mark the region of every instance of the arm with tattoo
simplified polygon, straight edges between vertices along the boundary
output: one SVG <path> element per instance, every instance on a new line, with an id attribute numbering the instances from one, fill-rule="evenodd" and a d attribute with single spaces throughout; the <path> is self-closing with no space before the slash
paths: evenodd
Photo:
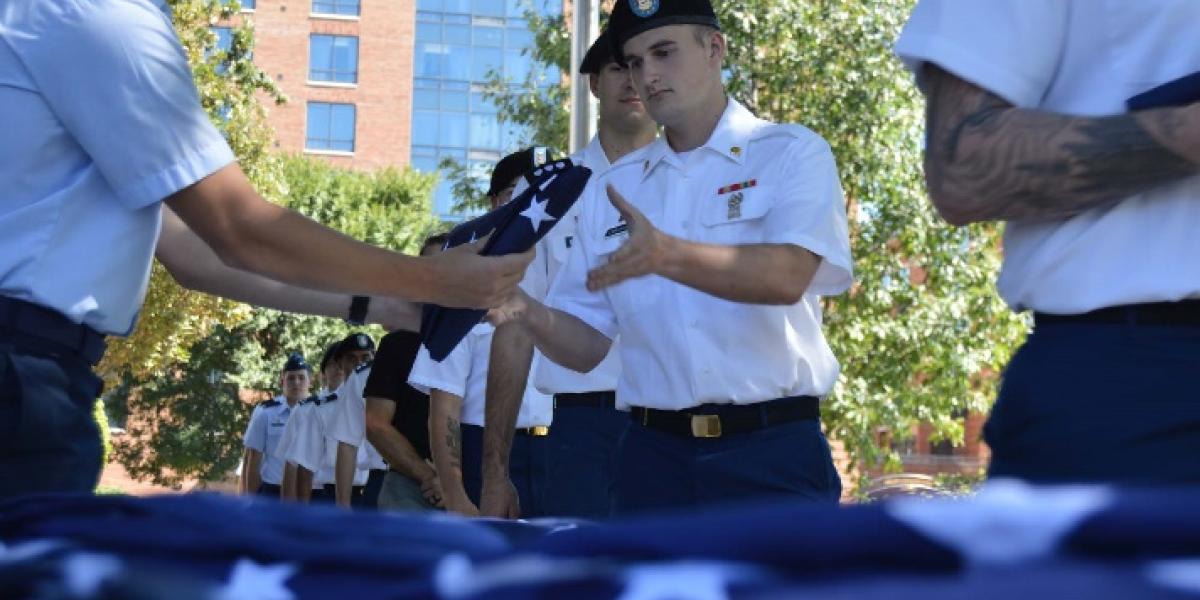
<path id="1" fill-rule="evenodd" d="M 1118 202 L 1132 195 L 1200 173 L 1200 104 L 1102 117 L 1077 117 L 1015 107 L 1001 98 L 928 63 L 922 74 L 927 98 L 925 172 L 929 193 L 941 216 L 954 225 L 993 220 L 1047 220 L 1068 218 L 1090 209 Z"/>
<path id="2" fill-rule="evenodd" d="M 435 468 L 441 481 L 444 502 L 447 511 L 454 512 L 467 516 L 479 516 L 478 508 L 471 502 L 464 488 L 462 474 L 462 442 L 460 422 L 462 398 L 435 388 L 430 390 L 430 446 Z"/>

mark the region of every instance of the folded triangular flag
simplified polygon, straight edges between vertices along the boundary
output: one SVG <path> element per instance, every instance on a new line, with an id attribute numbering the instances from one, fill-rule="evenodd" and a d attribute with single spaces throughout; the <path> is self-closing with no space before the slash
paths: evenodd
<path id="1" fill-rule="evenodd" d="M 574 164 L 568 159 L 560 159 L 543 165 L 527 174 L 528 188 L 508 203 L 480 217 L 460 224 L 451 231 L 448 237 L 447 248 L 474 241 L 489 234 L 493 234 L 482 250 L 483 255 L 496 256 L 525 252 L 554 227 L 580 196 L 591 174 L 591 170 Z M 454 308 L 426 305 L 423 310 L 421 333 L 422 339 L 432 358 L 439 362 L 449 355 L 473 327 L 481 322 L 486 314 L 484 310 Z"/>

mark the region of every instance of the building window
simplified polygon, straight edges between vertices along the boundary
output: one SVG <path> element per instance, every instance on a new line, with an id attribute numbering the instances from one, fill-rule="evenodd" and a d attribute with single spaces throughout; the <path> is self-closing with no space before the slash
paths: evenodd
<path id="1" fill-rule="evenodd" d="M 352 104 L 341 104 L 317 102 L 309 102 L 307 106 L 307 129 L 305 146 L 306 150 L 321 151 L 354 152 L 355 143 L 356 107 Z"/>
<path id="2" fill-rule="evenodd" d="M 240 0 L 239 4 L 241 11 L 252 11 L 256 9 L 256 0 Z M 229 4 L 231 0 L 221 0 L 220 4 L 224 6 Z"/>
<path id="3" fill-rule="evenodd" d="M 527 140 L 528 132 L 499 120 L 495 106 L 484 98 L 482 92 L 494 73 L 507 82 L 512 93 L 526 93 L 530 84 L 543 88 L 558 83 L 559 73 L 553 68 L 537 72 L 528 52 L 534 43 L 525 18 L 526 2 L 522 0 L 417 0 L 414 60 L 412 165 L 420 170 L 434 171 L 442 159 L 453 158 L 467 165 L 484 182 L 495 162 Z M 434 210 L 443 219 L 457 219 L 466 216 L 451 213 L 454 204 L 449 183 L 443 179 L 435 192 Z M 533 0 L 532 4 L 540 14 L 559 14 L 563 0 Z"/>
<path id="4" fill-rule="evenodd" d="M 342 83 L 357 83 L 358 38 L 354 36 L 315 35 L 310 36 L 310 57 L 309 80 Z"/>
<path id="5" fill-rule="evenodd" d="M 325 15 L 356 16 L 360 16 L 360 0 L 313 0 L 312 5 L 312 13 Z"/>

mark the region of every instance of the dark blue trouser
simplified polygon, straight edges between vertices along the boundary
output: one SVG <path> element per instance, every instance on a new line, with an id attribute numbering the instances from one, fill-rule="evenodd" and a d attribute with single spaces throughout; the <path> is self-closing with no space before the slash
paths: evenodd
<path id="1" fill-rule="evenodd" d="M 663 432 L 632 421 L 620 443 L 616 484 L 616 512 L 621 514 L 689 508 L 752 500 L 787 498 L 836 504 L 841 494 L 840 478 L 833 464 L 830 449 L 817 420 L 808 419 L 784 423 L 748 433 L 706 439 L 685 437 Z"/>
<path id="2" fill-rule="evenodd" d="M 601 519 L 611 516 L 613 511 L 615 475 L 620 438 L 630 423 L 629 414 L 611 408 L 581 406 L 556 408 L 548 441 L 549 478 L 545 499 L 545 512 L 547 516 Z"/>
<path id="3" fill-rule="evenodd" d="M 0 499 L 41 492 L 92 492 L 99 480 L 103 450 L 98 428 L 93 417 L 93 408 L 103 384 L 84 360 L 58 351 L 35 340 L 7 337 L 0 333 Z"/>
<path id="4" fill-rule="evenodd" d="M 1200 483 L 1200 400 L 1195 389 L 1200 372 L 1200 327 L 1176 327 L 1074 323 L 1039 325 L 1013 357 L 1004 374 L 1000 393 L 983 434 L 993 453 L 989 475 L 1018 477 L 1037 482 L 1116 482 L 1132 484 Z"/>
<path id="5" fill-rule="evenodd" d="M 518 493 L 522 518 L 533 518 L 546 516 L 544 505 L 545 490 L 548 477 L 547 436 L 539 437 L 515 434 L 510 452 L 509 475 Z M 478 506 L 480 501 L 482 480 L 483 427 L 462 423 L 462 468 L 464 488 L 470 500 Z"/>

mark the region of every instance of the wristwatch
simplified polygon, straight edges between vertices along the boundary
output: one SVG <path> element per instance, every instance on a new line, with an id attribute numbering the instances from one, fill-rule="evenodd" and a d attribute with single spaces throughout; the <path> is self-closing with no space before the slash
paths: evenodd
<path id="1" fill-rule="evenodd" d="M 344 320 L 348 324 L 358 326 L 364 325 L 368 311 L 370 300 L 369 296 L 354 295 L 349 308 L 348 317 Z"/>

